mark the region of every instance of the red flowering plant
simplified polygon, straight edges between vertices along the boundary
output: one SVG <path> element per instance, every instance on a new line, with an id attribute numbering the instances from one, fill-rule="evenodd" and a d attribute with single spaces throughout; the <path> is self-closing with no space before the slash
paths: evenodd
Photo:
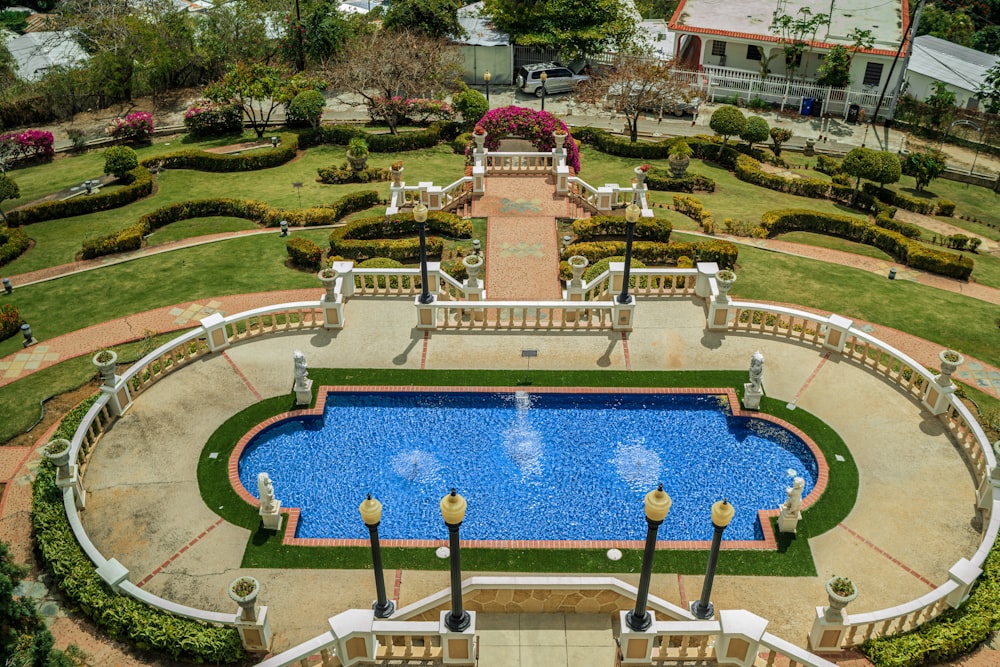
<path id="1" fill-rule="evenodd" d="M 481 125 L 477 124 L 472 132 L 477 135 L 482 135 L 486 134 L 486 132 L 485 128 Z"/>
<path id="2" fill-rule="evenodd" d="M 500 141 L 507 137 L 520 137 L 530 141 L 539 152 L 551 152 L 555 146 L 553 135 L 557 130 L 567 133 L 563 146 L 566 152 L 566 162 L 577 174 L 581 171 L 579 148 L 565 124 L 551 113 L 513 106 L 494 108 L 486 113 L 477 125 L 485 130 L 488 134 L 485 145 L 488 150 L 498 150 Z"/>
<path id="3" fill-rule="evenodd" d="M 41 130 L 32 129 L 24 131 L 8 133 L 0 135 L 0 143 L 8 143 L 12 148 L 10 157 L 12 162 L 33 160 L 37 158 L 43 159 L 52 157 L 54 153 L 54 138 L 52 132 Z"/>
<path id="4" fill-rule="evenodd" d="M 114 139 L 118 139 L 128 142 L 142 142 L 147 141 L 153 136 L 154 128 L 152 114 L 148 112 L 135 112 L 127 115 L 125 119 L 118 117 L 114 118 L 106 129 L 108 136 Z"/>
<path id="5" fill-rule="evenodd" d="M 638 169 L 643 172 L 647 172 L 651 169 L 651 165 L 647 163 L 639 166 Z"/>

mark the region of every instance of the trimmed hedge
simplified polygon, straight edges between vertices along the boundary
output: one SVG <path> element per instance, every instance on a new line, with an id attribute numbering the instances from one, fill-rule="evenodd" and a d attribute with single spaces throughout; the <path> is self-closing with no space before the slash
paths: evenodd
<path id="1" fill-rule="evenodd" d="M 355 125 L 325 125 L 315 129 L 304 130 L 299 133 L 299 145 L 304 148 L 325 144 L 347 145 L 351 138 L 358 137 L 364 138 L 371 152 L 380 153 L 409 151 L 433 147 L 442 141 L 449 140 L 457 136 L 460 130 L 460 124 L 449 121 L 439 121 L 430 124 L 425 130 L 403 132 L 397 135 L 370 133 Z"/>
<path id="2" fill-rule="evenodd" d="M 741 154 L 735 147 L 725 146 L 720 154 L 721 143 L 716 143 L 709 137 L 701 135 L 693 137 L 675 137 L 655 142 L 632 142 L 625 138 L 617 136 L 603 129 L 584 126 L 573 128 L 573 136 L 579 141 L 593 146 L 602 152 L 616 156 L 646 160 L 667 159 L 674 144 L 684 141 L 691 148 L 694 157 L 715 162 L 729 169 L 733 168 L 736 159 Z"/>
<path id="3" fill-rule="evenodd" d="M 249 171 L 271 168 L 285 164 L 296 156 L 299 145 L 299 140 L 297 134 L 285 132 L 280 135 L 280 142 L 276 148 L 268 146 L 234 154 L 218 154 L 195 149 L 187 149 L 144 159 L 139 163 L 145 167 L 158 166 L 175 169 L 190 169 L 211 172 L 226 172 Z"/>
<path id="4" fill-rule="evenodd" d="M 712 216 L 710 211 L 705 209 L 701 201 L 693 197 L 689 197 L 684 195 L 673 195 L 673 205 L 675 210 L 707 227 L 712 226 Z"/>
<path id="5" fill-rule="evenodd" d="M 833 193 L 831 182 L 821 179 L 789 178 L 776 174 L 767 173 L 761 170 L 759 161 L 745 155 L 741 155 L 735 160 L 734 173 L 739 180 L 780 192 L 806 197 L 823 199 L 830 198 Z M 838 191 L 838 199 L 843 195 Z"/>
<path id="6" fill-rule="evenodd" d="M 647 172 L 646 184 L 650 190 L 661 191 L 686 192 L 690 193 L 698 191 L 715 192 L 716 184 L 713 179 L 700 175 L 688 173 L 685 177 L 677 178 L 670 176 L 668 172 L 654 167 Z"/>
<path id="7" fill-rule="evenodd" d="M 585 241 L 607 236 L 626 236 L 626 220 L 619 216 L 594 216 L 590 218 L 578 219 L 573 222 L 573 232 L 580 240 Z M 672 229 L 672 225 L 669 221 L 652 218 L 640 218 L 637 222 L 634 229 L 634 238 L 665 243 L 669 242 Z"/>
<path id="8" fill-rule="evenodd" d="M 793 231 L 807 231 L 835 236 L 875 247 L 894 257 L 898 261 L 916 269 L 967 281 L 974 268 L 974 261 L 970 258 L 925 247 L 900 233 L 874 225 L 869 221 L 849 216 L 823 213 L 802 209 L 785 209 L 766 212 L 761 218 L 761 226 L 772 236 Z"/>
<path id="9" fill-rule="evenodd" d="M 319 183 L 328 184 L 366 183 L 390 180 L 390 174 L 387 168 L 370 167 L 359 171 L 354 171 L 346 161 L 339 167 L 322 167 L 317 169 Z"/>
<path id="10" fill-rule="evenodd" d="M 322 258 L 322 248 L 314 242 L 301 236 L 289 238 L 286 244 L 286 250 L 292 265 L 301 268 L 319 271 Z"/>
<path id="11" fill-rule="evenodd" d="M 268 227 L 277 227 L 283 219 L 293 226 L 312 226 L 333 224 L 349 214 L 369 208 L 379 202 L 378 191 L 359 191 L 344 196 L 326 206 L 288 210 L 272 207 L 263 202 L 252 200 L 219 198 L 188 201 L 167 206 L 140 217 L 136 223 L 126 228 L 98 238 L 84 241 L 81 258 L 86 259 L 142 248 L 143 238 L 151 232 L 173 222 L 192 218 L 220 216 L 247 219 Z"/>
<path id="12" fill-rule="evenodd" d="M 638 241 L 633 243 L 633 258 L 652 265 L 676 264 L 681 257 L 692 258 L 696 261 L 709 262 L 717 262 L 721 268 L 733 268 L 738 258 L 738 246 L 727 241 L 713 240 L 698 243 L 676 242 L 663 243 L 647 241 Z M 625 248 L 625 241 L 595 241 L 574 243 L 567 247 L 567 256 L 581 255 L 587 258 L 592 265 L 608 257 L 624 256 Z"/>
<path id="13" fill-rule="evenodd" d="M 920 239 L 922 235 L 921 229 L 915 225 L 895 220 L 884 214 L 879 214 L 875 220 L 877 226 L 899 233 L 908 238 L 915 239 Z"/>
<path id="14" fill-rule="evenodd" d="M 4 266 L 18 257 L 26 251 L 30 246 L 30 239 L 24 231 L 18 228 L 0 227 L 0 266 Z"/>
<path id="15" fill-rule="evenodd" d="M 362 260 L 379 257 L 400 261 L 410 260 L 419 256 L 419 240 L 411 237 L 418 233 L 418 225 L 410 212 L 389 217 L 385 216 L 368 217 L 355 220 L 342 227 L 333 230 L 330 235 L 330 254 L 357 260 Z M 433 211 L 428 214 L 427 228 L 431 231 L 453 238 L 471 238 L 472 223 L 454 214 L 441 211 Z M 427 252 L 431 255 L 440 255 L 444 244 L 440 238 L 427 237 Z"/>
<path id="16" fill-rule="evenodd" d="M 8 226 L 21 226 L 50 220 L 87 214 L 125 206 L 151 194 L 153 189 L 152 175 L 145 167 L 141 166 L 128 173 L 127 184 L 113 190 L 103 190 L 99 193 L 88 196 L 79 196 L 60 201 L 49 201 L 18 209 L 7 213 Z"/>
<path id="17" fill-rule="evenodd" d="M 934 215 L 939 205 L 933 200 L 929 200 L 912 197 L 902 193 L 882 188 L 877 184 L 871 182 L 862 184 L 862 190 L 866 193 L 884 203 L 913 212 L 929 215 Z M 952 212 L 954 209 L 954 204 L 952 204 Z"/>
<path id="18" fill-rule="evenodd" d="M 43 459 L 40 464 L 33 486 L 31 519 L 38 548 L 57 586 L 80 610 L 111 636 L 127 641 L 142 649 L 155 651 L 177 660 L 229 664 L 243 659 L 245 655 L 236 627 L 213 627 L 193 620 L 170 615 L 132 598 L 112 592 L 96 573 L 94 565 L 80 548 L 70 527 L 63 507 L 62 492 L 55 484 L 55 469 L 49 460 Z"/>
<path id="19" fill-rule="evenodd" d="M 20 332 L 20 326 L 24 323 L 16 307 L 10 304 L 3 304 L 0 308 L 0 341 L 5 340 L 15 335 Z"/>

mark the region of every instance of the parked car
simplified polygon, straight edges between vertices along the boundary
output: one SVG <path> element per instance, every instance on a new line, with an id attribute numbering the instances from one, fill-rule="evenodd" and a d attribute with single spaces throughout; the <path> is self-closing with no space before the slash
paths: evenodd
<path id="1" fill-rule="evenodd" d="M 648 93 L 643 96 L 642 110 L 653 112 L 663 115 L 672 114 L 679 117 L 688 114 L 696 114 L 701 103 L 700 97 L 692 97 L 688 99 L 674 91 L 667 91 L 659 92 L 654 86 Z M 629 84 L 617 84 L 610 87 L 607 94 L 607 106 L 612 108 Z M 638 91 L 633 91 L 633 96 L 638 95 Z"/>
<path id="2" fill-rule="evenodd" d="M 547 94 L 558 93 L 572 91 L 579 83 L 589 80 L 590 76 L 586 74 L 575 74 L 570 68 L 550 62 L 523 66 L 518 68 L 515 79 L 516 87 L 528 94 L 533 94 L 537 97 L 542 97 L 542 86 L 541 73 L 545 73 L 547 77 L 545 84 L 545 90 Z"/>

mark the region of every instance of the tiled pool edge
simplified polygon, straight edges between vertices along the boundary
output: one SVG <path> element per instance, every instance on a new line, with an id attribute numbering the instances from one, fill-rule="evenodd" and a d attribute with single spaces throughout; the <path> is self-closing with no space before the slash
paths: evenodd
<path id="1" fill-rule="evenodd" d="M 371 392 L 508 393 L 527 391 L 532 393 L 647 394 L 690 394 L 723 395 L 727 397 L 732 415 L 740 417 L 752 417 L 773 423 L 795 434 L 812 452 L 817 463 L 817 473 L 813 490 L 802 500 L 802 511 L 815 503 L 825 490 L 829 476 L 829 468 L 822 452 L 813 440 L 797 427 L 769 414 L 743 410 L 734 389 L 730 388 L 582 387 L 412 386 L 372 385 L 319 386 L 315 407 L 287 412 L 269 418 L 255 426 L 240 439 L 232 451 L 228 463 L 229 481 L 237 495 L 251 506 L 260 508 L 259 500 L 246 490 L 239 478 L 239 461 L 244 449 L 257 433 L 274 424 L 295 417 L 324 415 L 327 394 L 333 392 Z M 543 549 L 643 549 L 643 540 L 461 540 L 462 548 Z M 323 538 L 296 538 L 295 534 L 300 515 L 300 508 L 284 508 L 288 512 L 282 543 L 288 546 L 341 547 L 368 547 L 370 542 L 365 539 Z M 756 510 L 764 536 L 763 540 L 723 540 L 721 548 L 732 550 L 777 550 L 777 541 L 769 518 L 779 515 L 779 508 Z M 444 538 L 436 540 L 381 539 L 384 547 L 434 548 L 447 545 L 448 539 Z M 704 550 L 710 547 L 710 540 L 659 540 L 657 544 L 659 549 Z"/>

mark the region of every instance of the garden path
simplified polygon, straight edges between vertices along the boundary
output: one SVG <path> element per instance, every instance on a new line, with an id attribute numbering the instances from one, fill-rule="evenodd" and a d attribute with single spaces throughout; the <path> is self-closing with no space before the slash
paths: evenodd
<path id="1" fill-rule="evenodd" d="M 993 252 L 1000 248 L 1000 244 L 990 238 L 982 236 L 948 223 L 934 217 L 902 209 L 898 209 L 894 218 L 900 221 L 914 224 L 929 230 L 937 234 L 946 235 L 960 234 L 981 239 L 982 243 L 978 252 Z"/>

